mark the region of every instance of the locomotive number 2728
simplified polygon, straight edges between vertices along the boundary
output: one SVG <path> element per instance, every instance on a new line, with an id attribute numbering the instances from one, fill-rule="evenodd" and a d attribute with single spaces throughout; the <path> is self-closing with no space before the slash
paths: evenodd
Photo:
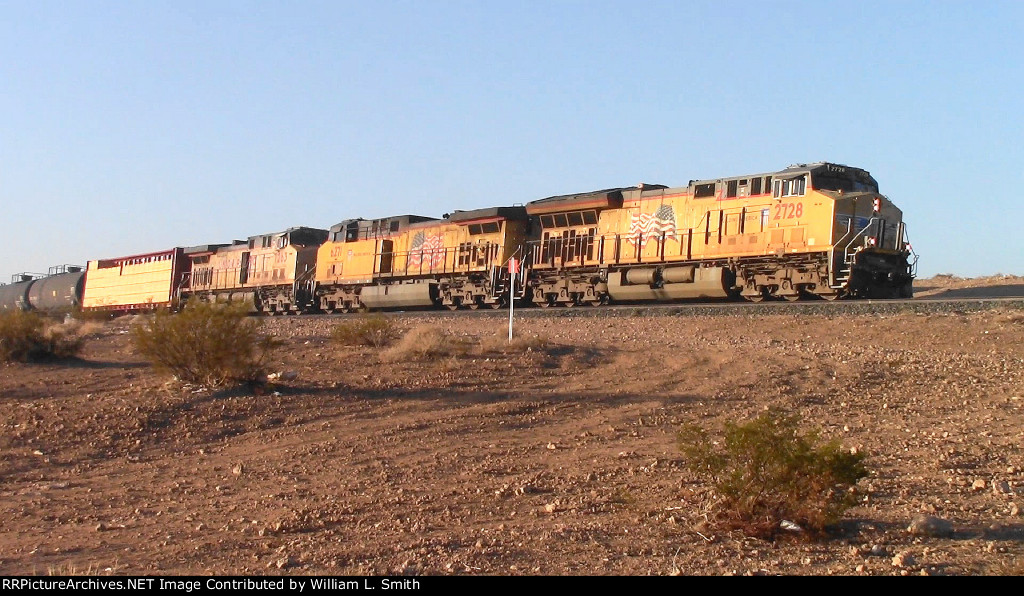
<path id="1" fill-rule="evenodd" d="M 774 206 L 775 214 L 774 212 L 773 220 L 801 218 L 803 214 L 803 203 L 797 202 L 798 203 L 778 204 Z"/>

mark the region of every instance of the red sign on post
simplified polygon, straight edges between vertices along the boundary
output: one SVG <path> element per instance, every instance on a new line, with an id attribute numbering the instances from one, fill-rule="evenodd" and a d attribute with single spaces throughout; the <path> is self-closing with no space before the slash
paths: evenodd
<path id="1" fill-rule="evenodd" d="M 508 269 L 510 274 L 515 274 L 519 272 L 519 264 L 516 258 L 513 257 L 509 260 L 508 265 Z"/>

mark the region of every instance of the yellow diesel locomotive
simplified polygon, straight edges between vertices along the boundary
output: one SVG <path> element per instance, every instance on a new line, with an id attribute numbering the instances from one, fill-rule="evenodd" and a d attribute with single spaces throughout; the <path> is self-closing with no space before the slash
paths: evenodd
<path id="1" fill-rule="evenodd" d="M 915 264 L 900 210 L 878 191 L 877 183 L 866 170 L 824 162 L 795 165 L 777 172 L 689 182 L 685 188 L 647 185 L 552 197 L 527 203 L 527 212 L 537 224 L 530 242 L 531 267 L 528 292 L 532 301 L 540 306 L 594 304 L 611 301 L 741 297 L 756 302 L 773 296 L 793 301 L 809 295 L 831 300 L 840 297 L 911 297 Z"/>
<path id="2" fill-rule="evenodd" d="M 457 211 L 441 219 L 408 215 L 372 220 L 356 219 L 343 221 L 331 228 L 328 240 L 320 247 L 317 258 L 316 299 L 318 307 L 325 312 L 345 312 L 360 308 L 395 308 L 444 306 L 454 310 L 463 306 L 474 309 L 483 306 L 498 308 L 508 301 L 509 292 L 507 271 L 503 266 L 517 251 L 521 251 L 527 239 L 529 220 L 523 207 L 498 207 L 468 211 Z"/>
<path id="3" fill-rule="evenodd" d="M 181 287 L 181 295 L 188 299 L 218 302 L 245 302 L 253 312 L 272 314 L 287 314 L 307 311 L 312 300 L 318 246 L 327 238 L 327 230 L 304 227 L 294 227 L 281 232 L 253 236 L 244 241 L 236 241 L 230 245 L 207 245 L 185 249 L 190 261 L 190 268 Z"/>

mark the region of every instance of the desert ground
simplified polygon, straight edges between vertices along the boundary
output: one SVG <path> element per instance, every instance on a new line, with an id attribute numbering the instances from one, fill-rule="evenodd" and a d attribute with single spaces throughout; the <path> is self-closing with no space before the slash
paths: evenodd
<path id="1" fill-rule="evenodd" d="M 1014 300 L 980 306 L 809 315 L 787 311 L 704 315 L 634 309 L 606 317 L 573 310 L 525 313 L 516 323 L 517 344 L 506 347 L 507 313 L 387 314 L 405 332 L 442 335 L 442 350 L 426 359 L 399 348 L 345 347 L 330 341 L 332 328 L 352 316 L 267 318 L 262 329 L 284 342 L 269 361 L 272 384 L 216 391 L 183 384 L 157 372 L 133 351 L 129 330 L 138 317 L 88 324 L 88 341 L 77 360 L 36 364 L 0 364 L 0 402 L 4 411 L 0 458 L 0 574 L 280 574 L 953 575 L 1024 574 L 1024 305 Z M 858 483 L 858 501 L 831 535 L 810 541 L 797 532 L 770 542 L 708 524 L 713 488 L 688 470 L 676 440 L 681 426 L 694 423 L 714 433 L 727 421 L 743 421 L 775 406 L 799 414 L 806 426 L 865 454 L 869 476 Z M 1021 295 L 1024 279 L 1005 275 L 978 281 L 942 276 L 917 282 L 920 299 Z M 952 532 L 918 535 L 907 528 L 921 514 L 949 522 Z"/>

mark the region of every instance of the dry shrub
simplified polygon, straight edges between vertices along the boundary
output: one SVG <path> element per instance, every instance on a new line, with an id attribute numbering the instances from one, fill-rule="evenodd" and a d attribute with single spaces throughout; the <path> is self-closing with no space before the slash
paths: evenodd
<path id="1" fill-rule="evenodd" d="M 514 335 L 510 343 L 506 335 L 499 335 L 486 336 L 481 339 L 479 345 L 480 352 L 484 354 L 492 353 L 505 354 L 509 354 L 529 352 L 543 352 L 547 350 L 549 346 L 549 341 L 545 336 L 529 335 Z"/>
<path id="2" fill-rule="evenodd" d="M 119 566 L 116 560 L 113 565 L 102 568 L 91 562 L 87 567 L 80 567 L 74 563 L 68 562 L 64 562 L 48 566 L 46 570 L 46 575 L 63 577 L 72 576 L 91 576 L 112 575 L 118 572 Z M 32 575 L 39 575 L 36 572 Z"/>
<path id="3" fill-rule="evenodd" d="M 774 538 L 780 531 L 780 524 L 785 520 L 795 523 L 810 536 L 820 535 L 828 526 L 834 524 L 854 502 L 856 482 L 867 475 L 863 454 L 843 450 L 836 440 L 820 444 L 816 431 L 800 433 L 800 418 L 773 409 L 745 423 L 726 423 L 721 441 L 713 442 L 702 428 L 689 425 L 679 433 L 679 443 L 691 471 L 711 480 L 720 498 L 713 507 L 717 523 L 728 529 L 738 529 L 750 535 L 762 538 Z"/>
<path id="4" fill-rule="evenodd" d="M 1024 312 L 1017 312 L 1015 313 L 1011 313 L 1006 316 L 1006 321 L 1011 324 L 1024 324 Z"/>
<path id="5" fill-rule="evenodd" d="M 0 361 L 18 361 L 25 362 L 69 358 L 76 355 L 82 348 L 84 340 L 73 327 L 53 323 L 45 317 L 35 312 L 13 311 L 0 314 Z"/>
<path id="6" fill-rule="evenodd" d="M 269 353 L 281 343 L 261 334 L 261 321 L 249 317 L 245 305 L 220 305 L 205 303 L 191 304 L 180 313 L 158 312 L 131 328 L 132 338 L 137 352 L 151 362 L 156 368 L 173 374 L 181 381 L 213 387 L 261 380 L 265 373 L 264 363 Z"/>
<path id="7" fill-rule="evenodd" d="M 381 353 L 381 359 L 386 362 L 394 362 L 416 360 L 437 359 L 443 357 L 453 357 L 466 354 L 470 347 L 467 341 L 447 333 L 439 327 L 432 325 L 424 325 L 415 327 L 405 334 L 395 345 Z"/>
<path id="8" fill-rule="evenodd" d="M 347 346 L 368 346 L 376 348 L 380 348 L 390 344 L 399 337 L 399 330 L 393 321 L 379 314 L 371 316 L 362 316 L 349 321 L 342 322 L 335 326 L 332 332 L 332 339 L 339 344 Z"/>
<path id="9" fill-rule="evenodd" d="M 74 320 L 66 322 L 66 325 L 74 327 L 76 335 L 83 337 L 93 335 L 98 335 L 106 329 L 106 325 L 97 321 L 91 321 L 81 322 Z"/>

